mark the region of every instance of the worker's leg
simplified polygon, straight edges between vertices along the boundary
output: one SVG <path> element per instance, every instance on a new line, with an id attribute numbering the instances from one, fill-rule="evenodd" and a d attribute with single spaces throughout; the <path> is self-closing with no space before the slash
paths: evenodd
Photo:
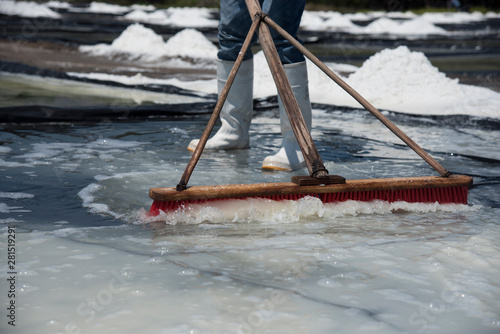
<path id="1" fill-rule="evenodd" d="M 215 135 L 207 141 L 205 148 L 211 150 L 249 148 L 249 131 L 253 110 L 253 61 L 252 54 L 249 48 L 239 69 L 220 114 L 221 126 Z M 251 20 L 244 0 L 222 0 L 221 3 L 219 28 L 218 33 L 220 48 L 218 53 L 217 76 L 218 93 L 220 94 L 227 80 L 234 63 L 237 58 L 251 25 Z M 189 150 L 194 150 L 200 140 L 192 140 L 188 147 Z"/>
<path id="2" fill-rule="evenodd" d="M 307 71 L 305 59 L 301 52 L 297 49 L 285 39 L 272 30 L 273 39 L 293 92 L 308 128 L 310 131 L 311 125 L 311 106 L 309 98 Z M 280 97 L 278 97 L 279 105 L 281 129 L 283 140 L 281 147 L 277 154 L 265 158 L 262 165 L 262 169 L 283 170 L 293 170 L 305 167 L 305 162 L 299 146 L 297 142 L 289 121 L 288 117 Z M 298 30 L 305 5 L 305 0 L 292 1 L 284 0 L 265 0 L 263 4 L 263 11 L 269 13 L 269 17 L 273 20 L 295 38 Z"/>
<path id="3" fill-rule="evenodd" d="M 215 135 L 206 142 L 205 149 L 209 150 L 226 149 L 240 149 L 249 147 L 249 129 L 252 117 L 253 109 L 253 58 L 242 62 L 220 114 L 221 126 Z M 219 60 L 217 66 L 217 81 L 219 96 L 224 86 L 235 62 Z M 200 140 L 197 139 L 190 142 L 188 149 L 194 151 Z"/>
<path id="4" fill-rule="evenodd" d="M 281 129 L 283 140 L 281 147 L 277 154 L 265 158 L 262 164 L 262 169 L 273 170 L 294 170 L 305 167 L 305 162 L 301 151 L 292 129 L 291 125 L 283 105 L 281 98 L 278 97 Z M 307 71 L 306 62 L 284 65 L 285 72 L 306 124 L 309 130 L 311 129 L 312 116 L 311 115 L 311 106 L 309 97 Z"/>

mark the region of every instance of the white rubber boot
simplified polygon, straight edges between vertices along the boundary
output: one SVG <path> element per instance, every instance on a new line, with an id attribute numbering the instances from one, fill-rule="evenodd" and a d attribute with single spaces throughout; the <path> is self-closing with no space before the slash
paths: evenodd
<path id="1" fill-rule="evenodd" d="M 280 117 L 281 129 L 283 140 L 282 146 L 277 154 L 265 158 L 262 164 L 262 169 L 270 170 L 293 171 L 307 166 L 295 136 L 281 99 L 278 97 Z M 284 65 L 285 72 L 288 79 L 305 121 L 306 125 L 310 132 L 312 119 L 312 114 L 309 96 L 307 70 L 306 61 L 303 62 Z"/>
<path id="2" fill-rule="evenodd" d="M 236 76 L 220 114 L 221 126 L 215 135 L 206 142 L 205 150 L 234 149 L 241 149 L 249 147 L 249 129 L 252 118 L 253 110 L 253 59 L 242 62 Z M 220 95 L 235 62 L 218 60 L 217 67 L 217 82 L 219 95 Z M 200 140 L 196 139 L 190 142 L 187 149 L 194 151 Z"/>

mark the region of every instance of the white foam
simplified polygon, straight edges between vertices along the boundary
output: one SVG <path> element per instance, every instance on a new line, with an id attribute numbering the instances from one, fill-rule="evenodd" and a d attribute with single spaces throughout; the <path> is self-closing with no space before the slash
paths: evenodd
<path id="1" fill-rule="evenodd" d="M 111 216 L 117 219 L 121 219 L 122 215 L 112 211 L 108 205 L 103 203 L 98 203 L 94 202 L 95 196 L 94 198 L 94 193 L 100 190 L 102 186 L 98 184 L 92 183 L 78 192 L 78 196 L 82 199 L 82 206 L 88 209 L 91 213 L 107 215 Z"/>
<path id="2" fill-rule="evenodd" d="M 96 157 L 108 162 L 119 159 L 120 154 L 128 150 L 138 148 L 147 143 L 136 141 L 129 141 L 106 138 L 103 138 L 85 143 L 67 143 L 63 142 L 45 143 L 33 143 L 30 150 L 24 150 L 26 153 L 15 156 L 16 159 L 24 159 L 24 163 L 16 162 L 11 163 L 0 160 L 0 166 L 9 167 L 35 167 L 38 165 L 56 165 L 60 170 L 67 171 L 72 171 L 77 169 L 91 157 Z M 29 176 L 36 176 L 29 172 Z M 71 160 L 66 160 L 69 156 Z"/>
<path id="3" fill-rule="evenodd" d="M 1 192 L 0 190 L 0 198 L 20 199 L 33 198 L 36 196 L 33 194 L 18 192 Z"/>
<path id="4" fill-rule="evenodd" d="M 23 207 L 21 206 L 10 206 L 5 203 L 1 203 L 0 201 L 0 213 L 16 213 L 31 212 L 31 210 L 23 209 Z"/>
<path id="5" fill-rule="evenodd" d="M 106 138 L 102 138 L 88 143 L 86 146 L 87 147 L 94 149 L 112 149 L 116 148 L 120 149 L 127 148 L 137 147 L 142 145 L 146 143 L 142 142 L 136 141 L 128 141 Z"/>
<path id="6" fill-rule="evenodd" d="M 23 222 L 23 221 L 15 219 L 16 218 L 8 218 L 4 219 L 0 219 L 0 224 L 4 224 L 9 225 L 11 224 Z M 0 212 L 4 212 L 2 211 L 2 206 L 6 204 L 0 202 Z"/>
<path id="7" fill-rule="evenodd" d="M 200 204 L 191 204 L 174 212 L 162 213 L 157 217 L 147 217 L 144 211 L 143 222 L 162 221 L 170 225 L 185 224 L 198 224 L 213 223 L 220 224 L 230 222 L 234 223 L 239 222 L 273 224 L 285 224 L 312 219 L 329 220 L 341 217 L 352 217 L 360 215 L 384 215 L 402 211 L 423 213 L 438 212 L 462 212 L 479 210 L 479 207 L 456 204 L 420 203 L 396 202 L 391 203 L 383 201 L 364 202 L 351 200 L 343 202 L 324 204 L 317 198 L 306 197 L 296 201 L 275 201 L 263 199 L 226 200 Z"/>
<path id="8" fill-rule="evenodd" d="M 30 164 L 27 164 L 23 163 L 6 161 L 0 158 L 0 167 L 16 168 L 17 167 L 34 167 Z"/>
<path id="9" fill-rule="evenodd" d="M 28 161 L 37 161 L 45 159 L 49 159 L 57 156 L 64 152 L 71 151 L 75 149 L 75 144 L 71 143 L 36 143 L 32 144 L 33 150 L 29 153 L 27 153 L 17 156 L 17 158 L 25 159 Z"/>
<path id="10" fill-rule="evenodd" d="M 105 175 L 96 175 L 94 178 L 98 181 L 102 181 L 110 179 L 122 179 L 128 177 L 140 176 L 143 175 L 143 172 L 129 172 L 127 173 L 121 173 L 115 174 L 111 176 Z"/>

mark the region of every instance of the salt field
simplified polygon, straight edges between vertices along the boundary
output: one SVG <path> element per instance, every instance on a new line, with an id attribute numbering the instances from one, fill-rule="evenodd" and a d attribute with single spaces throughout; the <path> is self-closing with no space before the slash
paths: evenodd
<path id="1" fill-rule="evenodd" d="M 215 78 L 217 10 L 205 8 L 157 9 L 153 6 L 119 6 L 97 2 L 80 6 L 55 1 L 40 3 L 0 0 L 0 24 L 3 28 L 0 51 L 0 269 L 2 304 L 1 333 L 300 333 L 500 333 L 500 149 L 500 57 L 500 16 L 496 13 L 444 13 L 378 12 L 350 14 L 306 11 L 299 36 L 318 57 L 451 172 L 473 176 L 468 205 L 427 203 L 348 202 L 325 204 L 314 198 L 281 202 L 253 199 L 198 205 L 151 219 L 147 214 L 152 201 L 148 196 L 149 187 L 176 186 L 192 154 L 185 148 L 192 138 L 200 138 L 216 100 Z M 434 170 L 308 61 L 310 93 L 313 104 L 312 135 L 328 171 L 351 179 L 437 175 Z M 255 46 L 254 116 L 250 130 L 252 148 L 244 150 L 204 152 L 189 185 L 290 181 L 292 175 L 307 175 L 307 170 L 271 173 L 260 170 L 263 158 L 278 149 L 281 143 L 276 92 L 262 52 Z"/>

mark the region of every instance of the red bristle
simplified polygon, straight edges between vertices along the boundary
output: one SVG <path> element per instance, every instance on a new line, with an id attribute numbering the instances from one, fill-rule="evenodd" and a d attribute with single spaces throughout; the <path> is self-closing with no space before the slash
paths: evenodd
<path id="1" fill-rule="evenodd" d="M 429 188 L 386 190 L 363 191 L 353 192 L 345 192 L 314 194 L 271 195 L 259 197 L 276 201 L 289 200 L 298 200 L 304 197 L 309 196 L 317 197 L 324 203 L 342 202 L 347 200 L 362 201 L 366 202 L 376 200 L 380 200 L 389 202 L 404 201 L 411 203 L 433 203 L 437 202 L 441 204 L 455 203 L 458 204 L 467 204 L 468 186 L 463 186 L 459 187 Z M 160 214 L 160 211 L 169 212 L 174 211 L 189 204 L 200 204 L 226 199 L 200 199 L 198 200 L 166 201 L 154 201 L 149 212 L 149 216 L 156 216 Z"/>
<path id="2" fill-rule="evenodd" d="M 455 203 L 460 204 L 467 204 L 467 197 L 468 187 L 450 187 L 446 188 L 411 189 L 401 190 L 393 190 L 371 191 L 353 192 L 333 193 L 321 194 L 320 199 L 325 203 L 341 202 L 349 200 L 362 201 L 366 201 L 381 200 L 390 202 L 403 201 L 411 203 L 433 203 L 437 202 L 441 204 Z"/>

